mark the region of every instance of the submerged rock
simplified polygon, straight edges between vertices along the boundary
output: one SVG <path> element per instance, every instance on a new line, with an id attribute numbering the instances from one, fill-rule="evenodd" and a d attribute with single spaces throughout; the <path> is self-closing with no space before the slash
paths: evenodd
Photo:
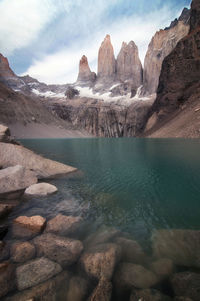
<path id="1" fill-rule="evenodd" d="M 60 214 L 55 217 L 47 222 L 47 226 L 46 227 L 45 232 L 48 232 L 53 233 L 58 235 L 62 235 L 64 236 L 73 234 L 81 227 L 83 220 L 81 217 L 65 216 L 61 214 Z"/>
<path id="2" fill-rule="evenodd" d="M 158 277 L 152 272 L 144 268 L 143 266 L 130 263 L 128 263 L 122 262 L 118 267 L 115 273 L 114 278 L 114 283 L 117 294 L 122 295 L 126 292 L 131 290 L 133 287 L 142 289 L 149 288 L 157 284 L 159 281 Z"/>
<path id="3" fill-rule="evenodd" d="M 171 284 L 173 289 L 176 296 L 188 297 L 192 299 L 194 301 L 199 301 L 200 299 L 200 274 L 195 273 L 191 272 L 180 272 L 182 273 L 177 273 L 172 276 L 171 280 Z"/>
<path id="4" fill-rule="evenodd" d="M 8 262 L 4 262 L 0 264 L 0 297 L 2 297 L 6 295 L 7 293 L 12 291 L 16 288 L 15 275 L 15 266 L 12 264 Z"/>
<path id="5" fill-rule="evenodd" d="M 25 216 L 20 216 L 13 221 L 12 232 L 13 236 L 20 238 L 26 238 L 39 234 L 44 228 L 46 223 L 46 219 L 40 216 L 33 216 L 29 217 Z"/>
<path id="6" fill-rule="evenodd" d="M 115 267 L 119 260 L 121 255 L 121 251 L 120 247 L 115 244 L 109 243 L 107 244 L 100 244 L 91 248 L 85 252 L 82 256 L 80 261 L 85 271 L 88 275 L 88 276 L 93 277 L 97 279 L 101 279 L 102 277 L 107 280 L 111 280 Z"/>
<path id="7" fill-rule="evenodd" d="M 12 261 L 19 263 L 21 263 L 25 262 L 34 258 L 35 256 L 36 251 L 34 245 L 29 242 L 16 242 L 18 243 L 14 243 L 11 247 L 11 257 Z"/>
<path id="8" fill-rule="evenodd" d="M 15 206 L 14 204 L 4 203 L 0 203 L 0 218 L 4 218 L 6 216 L 12 211 Z"/>
<path id="9" fill-rule="evenodd" d="M 163 258 L 153 262 L 150 266 L 151 270 L 156 274 L 162 279 L 162 278 L 166 278 L 170 276 L 174 271 L 174 265 L 172 260 L 165 258 Z"/>
<path id="10" fill-rule="evenodd" d="M 30 171 L 20 165 L 15 165 L 17 166 L 10 167 L 0 170 L 0 198 L 4 197 L 6 193 L 7 194 L 18 191 L 22 191 L 31 185 L 37 183 L 37 179 L 33 172 Z M 1 152 L 1 145 L 0 147 L 0 154 Z M 0 162 L 1 160 L 1 154 L 0 156 Z"/>
<path id="11" fill-rule="evenodd" d="M 44 282 L 28 289 L 21 291 L 23 292 L 18 292 L 11 296 L 5 298 L 5 301 L 27 301 L 32 300 L 37 301 L 35 300 L 42 301 L 49 301 L 66 300 L 65 296 L 67 295 L 68 286 L 69 280 L 69 274 L 67 271 L 63 271 L 51 279 Z"/>
<path id="12" fill-rule="evenodd" d="M 3 261 L 9 259 L 10 255 L 10 247 L 8 243 L 3 241 L 0 241 L 0 261 Z"/>
<path id="13" fill-rule="evenodd" d="M 134 289 L 131 294 L 130 301 L 136 301 L 140 300 L 149 301 L 168 301 L 172 300 L 172 298 L 168 296 L 162 294 L 160 291 L 153 289 L 136 290 Z"/>
<path id="14" fill-rule="evenodd" d="M 87 280 L 83 278 L 79 277 L 72 277 L 69 282 L 69 286 L 66 299 L 68 301 L 80 301 L 85 300 L 86 297 L 88 293 L 89 284 Z"/>
<path id="15" fill-rule="evenodd" d="M 97 286 L 93 292 L 89 299 L 89 301 L 109 301 L 111 300 L 112 292 L 112 283 L 106 280 L 102 279 L 101 278 Z"/>
<path id="16" fill-rule="evenodd" d="M 41 196 L 41 197 L 49 195 L 54 193 L 58 191 L 56 187 L 57 186 L 52 185 L 48 183 L 39 183 L 32 185 L 25 190 L 25 195 L 28 196 L 36 197 L 37 196 Z"/>
<path id="17" fill-rule="evenodd" d="M 33 241 L 36 247 L 38 257 L 39 256 L 44 256 L 48 258 L 57 262 L 63 266 L 69 266 L 76 262 L 80 256 L 83 249 L 83 247 L 82 243 L 78 240 L 71 239 L 54 235 L 54 234 L 47 233 L 40 236 L 36 237 Z"/>
<path id="18" fill-rule="evenodd" d="M 121 237 L 118 238 L 114 241 L 121 247 L 122 251 L 122 261 L 127 262 L 135 263 L 137 264 L 144 263 L 146 260 L 146 256 L 139 243 L 133 240 Z"/>
<path id="19" fill-rule="evenodd" d="M 43 258 L 36 259 L 30 262 L 18 267 L 16 270 L 17 284 L 18 290 L 24 290 L 24 289 L 32 287 L 46 280 L 47 280 L 61 272 L 62 269 L 60 265 L 56 263 L 51 261 L 48 259 L 43 257 Z"/>
<path id="20" fill-rule="evenodd" d="M 5 168 L 9 166 L 13 166 L 19 164 L 23 166 L 27 169 L 32 170 L 37 177 L 41 179 L 46 178 L 54 177 L 60 175 L 65 175 L 78 170 L 73 167 L 57 162 L 52 160 L 46 159 L 38 155 L 22 146 L 8 143 L 0 143 L 0 166 L 3 166 Z M 35 183 L 36 182 L 28 184 L 25 188 Z"/>
<path id="21" fill-rule="evenodd" d="M 172 260 L 174 264 L 188 267 L 200 267 L 200 231 L 190 230 L 157 230 L 153 235 L 152 239 L 152 243 L 153 253 L 156 258 L 168 258 Z"/>

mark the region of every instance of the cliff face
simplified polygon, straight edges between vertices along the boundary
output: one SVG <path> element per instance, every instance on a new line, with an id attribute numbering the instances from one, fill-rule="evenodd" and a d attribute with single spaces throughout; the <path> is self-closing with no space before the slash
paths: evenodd
<path id="1" fill-rule="evenodd" d="M 98 80 L 103 81 L 112 80 L 110 81 L 114 80 L 115 76 L 116 68 L 116 63 L 114 55 L 114 51 L 113 47 L 111 43 L 110 37 L 111 36 L 107 35 L 101 45 L 98 55 L 98 72 L 97 76 Z"/>
<path id="2" fill-rule="evenodd" d="M 188 34 L 189 29 L 188 18 L 188 10 L 184 9 L 182 14 L 179 19 L 172 22 L 169 28 L 164 29 L 166 30 L 161 30 L 156 33 L 152 39 L 149 45 L 147 53 L 145 57 L 144 66 L 144 75 L 143 90 L 143 94 L 146 95 L 152 94 L 156 92 L 158 86 L 159 78 L 163 61 L 166 56 L 168 56 L 175 47 L 177 45 L 178 41 Z"/>
<path id="3" fill-rule="evenodd" d="M 93 72 L 91 72 L 88 62 L 87 57 L 84 55 L 83 55 L 80 61 L 79 66 L 79 72 L 77 82 L 78 84 L 89 85 L 94 82 L 96 78 L 96 74 Z"/>
<path id="4" fill-rule="evenodd" d="M 200 98 L 199 88 L 200 86 L 200 17 L 200 7 L 199 0 L 193 0 L 191 8 L 191 12 L 190 31 L 188 35 L 180 41 L 168 57 L 166 57 L 163 63 L 160 77 L 156 100 L 149 114 L 152 118 L 149 118 L 148 124 L 152 123 L 149 128 L 158 128 L 162 126 L 174 113 L 179 114 L 181 110 L 186 110 L 188 105 L 192 106 L 193 103 Z M 199 112 L 197 107 L 193 112 L 194 115 Z"/>
<path id="5" fill-rule="evenodd" d="M 132 41 L 128 44 L 127 44 L 123 42 L 120 52 L 118 55 L 117 60 L 117 68 L 116 70 L 117 74 L 117 78 L 118 80 L 123 82 L 128 80 L 132 82 L 134 87 L 134 88 L 138 89 L 137 88 L 142 85 L 143 75 L 143 70 L 141 62 L 139 58 L 138 49 L 137 45 Z"/>
<path id="6" fill-rule="evenodd" d="M 142 129 L 144 124 L 144 120 L 148 111 L 152 104 L 151 101 L 144 102 L 136 101 L 130 105 L 126 106 L 114 104 L 105 103 L 100 101 L 88 99 L 74 99 L 73 101 L 69 101 L 61 103 L 51 103 L 52 109 L 58 116 L 74 126 L 84 129 L 91 134 L 100 137 L 133 137 L 140 133 Z"/>
<path id="7" fill-rule="evenodd" d="M 17 77 L 16 76 L 14 73 L 11 69 L 8 62 L 7 58 L 5 57 L 1 54 L 0 55 L 0 79 L 8 79 L 13 77 Z"/>

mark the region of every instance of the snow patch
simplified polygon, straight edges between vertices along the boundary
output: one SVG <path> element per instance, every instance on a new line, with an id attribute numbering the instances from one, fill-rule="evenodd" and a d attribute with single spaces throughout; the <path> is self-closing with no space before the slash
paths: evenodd
<path id="1" fill-rule="evenodd" d="M 44 97 L 47 98 L 64 98 L 65 96 L 65 94 L 63 93 L 56 93 L 51 91 L 41 92 L 36 89 L 35 90 L 33 87 L 32 92 L 38 96 Z"/>

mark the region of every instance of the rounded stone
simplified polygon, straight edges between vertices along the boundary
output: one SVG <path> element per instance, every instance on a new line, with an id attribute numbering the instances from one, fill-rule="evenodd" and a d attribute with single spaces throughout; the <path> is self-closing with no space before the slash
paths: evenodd
<path id="1" fill-rule="evenodd" d="M 56 186 L 52 185 L 48 183 L 40 183 L 32 185 L 25 190 L 25 195 L 28 196 L 32 196 L 32 197 L 36 196 L 40 196 L 42 197 L 50 195 L 57 192 L 57 190 Z"/>
<path id="2" fill-rule="evenodd" d="M 11 246 L 11 258 L 14 262 L 18 263 L 22 263 L 32 259 L 34 258 L 36 252 L 35 247 L 35 246 L 28 242 L 17 242 Z"/>

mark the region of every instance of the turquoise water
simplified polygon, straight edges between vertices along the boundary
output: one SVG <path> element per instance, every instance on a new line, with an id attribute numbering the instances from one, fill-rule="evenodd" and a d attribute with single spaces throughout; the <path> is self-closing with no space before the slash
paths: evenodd
<path id="1" fill-rule="evenodd" d="M 44 207 L 46 211 L 53 211 L 59 202 L 65 197 L 72 198 L 88 206 L 88 219 L 97 224 L 110 225 L 131 233 L 139 240 L 144 242 L 154 229 L 165 228 L 181 228 L 200 229 L 200 140 L 168 139 L 139 139 L 131 138 L 109 139 L 96 138 L 94 139 L 36 139 L 20 140 L 25 146 L 47 157 L 76 167 L 83 172 L 79 176 L 67 179 L 58 179 L 53 181 L 58 187 L 60 192 L 48 201 L 39 206 L 37 213 Z M 27 204 L 23 210 L 30 210 Z"/>

